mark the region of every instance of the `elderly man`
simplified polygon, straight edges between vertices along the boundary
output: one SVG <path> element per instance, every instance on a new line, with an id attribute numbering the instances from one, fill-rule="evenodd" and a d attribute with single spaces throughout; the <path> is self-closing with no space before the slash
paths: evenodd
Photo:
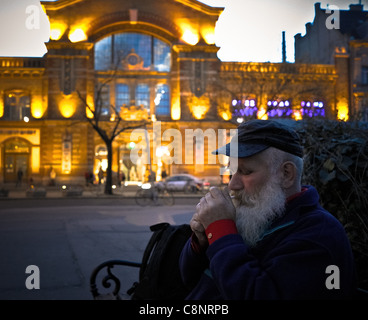
<path id="1" fill-rule="evenodd" d="M 200 200 L 190 223 L 193 234 L 181 253 L 180 268 L 184 282 L 193 288 L 187 299 L 236 299 L 341 299 L 352 298 L 355 290 L 355 268 L 351 247 L 344 229 L 338 220 L 320 206 L 318 193 L 313 186 L 301 186 L 301 180 L 303 165 L 303 151 L 296 132 L 278 121 L 252 120 L 238 126 L 238 133 L 229 144 L 218 149 L 213 153 L 230 155 L 229 164 L 232 175 L 229 186 L 222 189 L 214 187 Z"/>

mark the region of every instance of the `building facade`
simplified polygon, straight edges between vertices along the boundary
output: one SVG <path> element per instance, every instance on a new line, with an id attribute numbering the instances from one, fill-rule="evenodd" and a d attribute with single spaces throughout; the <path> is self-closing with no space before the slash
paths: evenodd
<path id="1" fill-rule="evenodd" d="M 104 141 L 89 121 L 98 111 L 100 128 L 106 131 L 113 129 L 118 121 L 126 127 L 112 142 L 112 169 L 115 184 L 125 174 L 127 182 L 143 182 L 148 169 L 155 171 L 158 181 L 163 170 L 170 174 L 187 172 L 220 183 L 220 171 L 227 159 L 213 157 L 211 151 L 228 141 L 239 123 L 256 118 L 267 119 L 338 118 L 339 99 L 349 100 L 348 82 L 344 73 L 345 56 L 341 57 L 341 69 L 338 63 L 261 63 L 221 62 L 217 57 L 218 48 L 214 43 L 214 33 L 216 22 L 223 9 L 211 7 L 194 0 L 121 1 L 117 0 L 60 0 L 42 3 L 51 24 L 50 42 L 46 43 L 48 52 L 41 58 L 0 58 L 0 183 L 16 183 L 19 169 L 23 171 L 23 180 L 45 185 L 49 183 L 51 171 L 55 172 L 57 184 L 84 183 L 85 173 L 94 172 L 97 181 L 99 169 L 105 170 L 108 162 L 108 151 Z M 139 129 L 129 125 L 144 120 L 145 125 Z"/>
<path id="2" fill-rule="evenodd" d="M 329 10 L 321 8 L 320 3 L 315 3 L 315 17 L 313 22 L 306 24 L 306 33 L 303 37 L 299 34 L 295 35 L 295 63 L 320 64 L 326 64 L 335 66 L 338 74 L 336 103 L 340 111 L 339 118 L 343 119 L 349 117 L 354 120 L 368 121 L 368 15 L 368 11 L 363 11 L 363 4 L 351 4 L 348 10 L 341 10 L 334 6 Z"/>

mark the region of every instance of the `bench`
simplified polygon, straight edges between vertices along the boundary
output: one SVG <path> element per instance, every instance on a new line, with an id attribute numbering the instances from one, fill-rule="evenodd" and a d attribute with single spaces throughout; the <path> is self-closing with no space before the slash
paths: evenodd
<path id="1" fill-rule="evenodd" d="M 9 191 L 8 189 L 1 188 L 0 191 L 0 199 L 1 197 L 5 198 L 8 197 Z"/>
<path id="2" fill-rule="evenodd" d="M 80 186 L 68 186 L 62 189 L 62 196 L 67 197 L 78 197 L 82 196 L 84 188 Z"/>
<path id="3" fill-rule="evenodd" d="M 93 270 L 90 277 L 90 290 L 94 300 L 131 300 L 139 281 L 141 281 L 145 270 L 147 267 L 148 263 L 152 261 L 153 252 L 153 248 L 157 248 L 157 252 L 162 251 L 162 247 L 159 243 L 169 243 L 169 241 L 163 236 L 157 235 L 164 226 L 164 228 L 170 224 L 162 223 L 150 227 L 151 231 L 155 231 L 154 232 L 144 251 L 142 262 L 135 262 L 123 260 L 109 260 L 100 264 L 95 268 Z M 139 280 L 133 283 L 126 293 L 121 293 L 121 281 L 122 277 L 120 272 L 125 267 L 130 267 L 139 268 Z M 357 288 L 354 300 L 368 300 L 368 290 L 361 288 Z M 170 264 L 169 268 L 163 269 L 163 263 L 161 267 L 163 274 L 169 270 L 173 271 L 176 267 L 174 265 Z M 104 294 L 100 289 L 102 287 L 109 290 Z M 185 237 L 185 239 L 189 238 L 189 228 Z M 175 282 L 175 290 L 179 290 L 177 285 Z M 175 252 L 179 252 L 178 247 L 175 247 Z"/>
<path id="4" fill-rule="evenodd" d="M 36 187 L 32 186 L 27 190 L 26 191 L 26 196 L 29 197 L 38 198 L 42 198 L 46 197 L 46 193 L 47 193 L 46 189 L 41 187 Z"/>
<path id="5" fill-rule="evenodd" d="M 90 277 L 90 290 L 92 294 L 94 300 L 130 300 L 130 290 L 125 294 L 120 293 L 121 286 L 121 282 L 118 276 L 114 274 L 112 269 L 116 270 L 116 268 L 114 267 L 121 266 L 135 267 L 140 268 L 142 265 L 142 263 L 128 261 L 122 260 L 109 260 L 102 263 L 95 268 L 92 273 Z M 101 293 L 98 288 L 97 281 L 101 272 L 105 275 L 102 278 L 101 283 L 102 287 L 107 288 L 107 289 L 111 288 L 111 292 L 105 293 Z"/>

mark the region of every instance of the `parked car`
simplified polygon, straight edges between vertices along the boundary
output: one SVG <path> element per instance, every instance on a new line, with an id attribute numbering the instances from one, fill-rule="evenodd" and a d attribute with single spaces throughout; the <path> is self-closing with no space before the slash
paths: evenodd
<path id="1" fill-rule="evenodd" d="M 189 174 L 177 174 L 168 177 L 162 181 L 156 183 L 157 188 L 165 188 L 173 192 L 182 192 L 189 193 L 206 192 L 210 189 L 210 184 L 207 180 L 200 178 L 194 176 Z"/>

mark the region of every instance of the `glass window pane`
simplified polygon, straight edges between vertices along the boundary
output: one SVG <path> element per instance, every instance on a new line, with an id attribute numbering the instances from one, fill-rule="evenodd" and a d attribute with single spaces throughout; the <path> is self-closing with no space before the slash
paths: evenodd
<path id="1" fill-rule="evenodd" d="M 127 55 L 131 53 L 135 53 L 143 59 L 143 67 L 148 68 L 152 65 L 151 53 L 152 47 L 151 43 L 152 39 L 151 36 L 143 34 L 137 33 L 124 33 L 120 34 L 114 34 L 114 63 L 119 64 Z"/>
<path id="2" fill-rule="evenodd" d="M 165 72 L 169 72 L 170 71 L 171 59 L 171 53 L 170 46 L 164 42 L 156 38 L 154 38 L 154 69 L 157 71 Z"/>
<path id="3" fill-rule="evenodd" d="M 150 35 L 139 33 L 120 33 L 109 36 L 95 43 L 95 70 L 105 70 L 114 69 L 115 66 L 123 68 L 122 60 L 127 59 L 124 63 L 131 64 L 134 70 L 155 70 L 161 72 L 169 72 L 171 65 L 171 46 L 168 44 Z M 132 53 L 140 57 L 127 57 Z"/>
<path id="4" fill-rule="evenodd" d="M 120 109 L 124 104 L 127 106 L 131 105 L 130 104 L 130 93 L 129 86 L 125 84 L 117 84 L 116 87 L 116 107 Z"/>
<path id="5" fill-rule="evenodd" d="M 136 92 L 135 96 L 136 104 L 137 106 L 141 106 L 141 105 L 148 110 L 148 112 L 150 111 L 149 102 L 149 86 L 145 84 L 138 84 L 136 88 Z"/>
<path id="6" fill-rule="evenodd" d="M 110 89 L 109 85 L 106 85 L 106 84 L 101 87 L 95 92 L 96 97 L 95 98 L 96 104 L 95 108 L 96 112 L 100 111 L 100 115 L 105 116 L 109 115 L 110 111 Z M 99 90 L 100 91 L 100 95 L 99 99 L 97 96 Z"/>
<path id="7" fill-rule="evenodd" d="M 170 98 L 169 89 L 168 85 L 164 84 L 161 84 L 156 86 L 155 95 L 155 101 L 154 99 L 155 105 L 155 114 L 158 115 L 170 115 Z"/>
<path id="8" fill-rule="evenodd" d="M 101 40 L 96 43 L 94 48 L 95 52 L 95 69 L 98 70 L 107 70 L 111 68 L 111 49 L 112 37 L 110 36 Z"/>

